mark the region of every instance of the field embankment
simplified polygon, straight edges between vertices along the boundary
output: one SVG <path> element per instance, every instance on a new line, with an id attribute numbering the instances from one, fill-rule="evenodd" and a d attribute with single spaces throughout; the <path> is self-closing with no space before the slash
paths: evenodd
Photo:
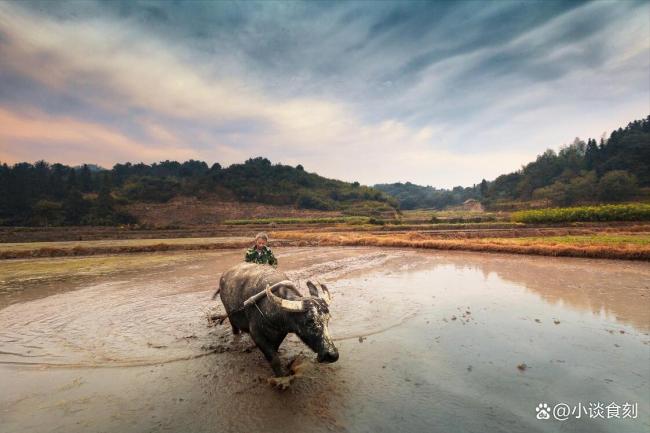
<path id="1" fill-rule="evenodd" d="M 441 238 L 435 234 L 418 232 L 385 234 L 349 232 L 345 233 L 314 232 L 310 233 L 285 231 L 272 233 L 274 238 L 284 240 L 298 240 L 325 246 L 360 246 L 405 247 L 447 250 L 458 250 L 539 255 L 638 260 L 650 260 L 650 227 L 646 227 L 646 232 L 606 232 L 576 235 L 505 237 L 447 238 Z"/>
<path id="2" fill-rule="evenodd" d="M 17 259 L 45 257 L 82 256 L 109 254 L 119 254 L 142 253 L 168 251 L 238 249 L 248 248 L 251 244 L 250 238 L 236 237 L 225 237 L 221 238 L 192 238 L 170 239 L 130 239 L 103 241 L 36 242 L 20 243 L 8 243 L 0 244 L 0 259 Z M 281 246 L 296 246 L 305 242 L 286 240 L 278 240 L 274 245 Z"/>
<path id="3" fill-rule="evenodd" d="M 589 224 L 561 227 L 518 226 L 499 228 L 451 226 L 447 228 L 387 230 L 383 227 L 360 226 L 356 227 L 315 225 L 308 227 L 279 226 L 270 232 L 273 246 L 365 246 L 402 247 L 543 255 L 619 259 L 650 260 L 650 223 Z M 82 241 L 0 243 L 0 259 L 15 259 L 26 258 L 141 253 L 167 251 L 241 249 L 250 246 L 252 234 L 260 228 L 255 226 L 249 233 L 232 234 L 215 237 L 195 237 L 173 238 L 92 240 Z"/>
<path id="4" fill-rule="evenodd" d="M 396 218 L 322 214 L 316 215 L 252 217 L 226 220 L 222 223 L 172 227 L 138 226 L 102 227 L 58 227 L 46 228 L 14 227 L 0 228 L 0 259 L 138 253 L 160 251 L 211 250 L 249 247 L 256 232 L 269 231 L 274 246 L 368 246 L 403 247 L 542 255 L 621 259 L 650 260 L 650 204 L 634 203 L 628 204 L 533 210 L 512 213 L 440 212 L 429 210 L 408 211 Z"/>

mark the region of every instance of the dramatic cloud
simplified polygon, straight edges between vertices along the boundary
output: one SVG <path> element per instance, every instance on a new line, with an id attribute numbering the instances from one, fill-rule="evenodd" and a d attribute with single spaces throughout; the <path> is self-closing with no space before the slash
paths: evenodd
<path id="1" fill-rule="evenodd" d="M 43 159 L 73 164 L 89 162 L 110 166 L 115 162 L 194 158 L 227 164 L 262 155 L 276 162 L 299 164 L 327 176 L 366 183 L 407 181 L 438 186 L 469 185 L 515 169 L 542 151 L 572 141 L 574 136 L 594 137 L 650 112 L 650 6 L 644 2 L 524 2 L 358 3 L 88 2 L 72 3 L 0 3 L 0 159 L 9 162 Z"/>

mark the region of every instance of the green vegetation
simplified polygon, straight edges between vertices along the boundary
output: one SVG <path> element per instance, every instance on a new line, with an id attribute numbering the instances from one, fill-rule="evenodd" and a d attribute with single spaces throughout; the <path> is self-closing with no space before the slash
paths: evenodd
<path id="1" fill-rule="evenodd" d="M 458 186 L 448 190 L 416 185 L 409 183 L 380 184 L 375 187 L 396 198 L 402 210 L 425 208 L 443 209 L 449 206 L 456 206 L 470 199 L 477 199 L 488 209 L 510 210 L 521 209 L 522 203 L 532 201 L 547 206 L 567 206 L 577 204 L 621 202 L 647 196 L 648 192 L 643 190 L 650 187 L 650 115 L 644 119 L 631 122 L 625 127 L 613 131 L 607 140 L 603 138 L 598 142 L 590 137 L 586 142 L 577 137 L 572 144 L 565 146 L 558 152 L 550 149 L 516 172 L 502 175 L 490 182 L 483 179 L 480 183 L 465 188 Z"/>
<path id="2" fill-rule="evenodd" d="M 220 199 L 226 201 L 251 202 L 327 211 L 337 211 L 343 215 L 372 217 L 374 224 L 386 223 L 399 215 L 398 207 L 404 210 L 430 208 L 438 210 L 462 204 L 470 199 L 477 200 L 491 210 L 517 210 L 525 203 L 540 207 L 622 202 L 646 199 L 650 194 L 650 116 L 612 132 L 608 139 L 582 141 L 577 138 L 558 152 L 549 149 L 518 171 L 500 176 L 491 182 L 484 180 L 470 187 L 458 187 L 448 190 L 405 183 L 382 184 L 371 187 L 330 179 L 305 171 L 301 164 L 295 167 L 273 163 L 259 156 L 223 169 L 218 162 L 209 167 L 205 162 L 192 160 L 184 162 L 168 161 L 151 164 L 116 164 L 110 171 L 86 164 L 78 168 L 40 161 L 36 163 L 0 164 L 0 226 L 125 225 L 137 223 L 136 218 L 124 211 L 126 204 L 140 202 L 165 202 L 177 196 Z M 579 214 L 571 216 L 517 216 L 517 218 L 540 218 L 545 221 L 604 221 L 637 218 L 629 215 Z M 493 220 L 487 215 L 473 219 L 436 217 L 429 217 L 429 222 L 467 222 Z"/>
<path id="3" fill-rule="evenodd" d="M 513 222 L 532 223 L 555 223 L 578 222 L 589 222 L 630 221 L 645 221 L 650 220 L 650 204 L 626 204 L 622 205 L 613 205 L 589 206 L 562 208 L 552 208 L 536 210 L 531 210 L 514 212 L 511 217 Z"/>
<path id="4" fill-rule="evenodd" d="M 455 187 L 451 190 L 439 189 L 429 186 L 421 186 L 408 182 L 404 183 L 378 184 L 373 186 L 397 199 L 400 209 L 405 210 L 428 208 L 442 209 L 448 206 L 460 205 L 468 199 L 481 199 L 480 185 L 466 188 L 459 186 Z"/>
<path id="5" fill-rule="evenodd" d="M 402 222 L 406 224 L 446 224 L 478 224 L 483 223 L 506 222 L 510 222 L 509 213 L 504 213 L 458 210 L 447 210 L 441 211 L 430 209 L 419 209 L 415 210 L 409 210 L 402 212 Z"/>
<path id="6" fill-rule="evenodd" d="M 152 164 L 117 164 L 110 171 L 87 165 L 73 168 L 60 164 L 49 164 L 41 160 L 35 164 L 21 163 L 11 166 L 0 164 L 0 225 L 24 225 L 41 226 L 64 225 L 115 225 L 136 223 L 135 218 L 121 210 L 125 204 L 136 202 L 165 202 L 176 196 L 217 197 L 227 201 L 256 202 L 274 205 L 290 205 L 305 209 L 336 210 L 348 215 L 380 216 L 386 212 L 395 212 L 396 201 L 377 189 L 327 178 L 305 171 L 301 165 L 294 167 L 272 163 L 266 158 L 252 158 L 241 164 L 234 164 L 224 169 L 217 163 L 209 167 L 205 162 L 191 160 L 183 163 L 168 161 Z"/>
<path id="7" fill-rule="evenodd" d="M 642 194 L 641 188 L 650 186 L 650 115 L 644 119 L 631 122 L 624 128 L 620 128 L 612 132 L 606 141 L 603 137 L 599 143 L 594 139 L 589 139 L 585 142 L 577 137 L 573 143 L 560 149 L 557 153 L 550 149 L 516 172 L 497 177 L 493 182 L 489 182 L 482 201 L 486 206 L 494 208 L 503 208 L 503 204 L 533 200 L 542 202 L 547 205 L 564 206 L 581 203 L 600 203 L 629 201 Z"/>

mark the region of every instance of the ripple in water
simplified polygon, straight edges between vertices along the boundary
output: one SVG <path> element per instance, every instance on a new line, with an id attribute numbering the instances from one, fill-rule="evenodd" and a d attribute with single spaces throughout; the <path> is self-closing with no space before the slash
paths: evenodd
<path id="1" fill-rule="evenodd" d="M 207 326 L 206 313 L 217 308 L 222 311 L 221 303 L 210 300 L 211 291 L 192 291 L 195 286 L 205 285 L 205 276 L 194 278 L 172 278 L 166 277 L 147 282 L 137 281 L 117 281 L 93 285 L 84 289 L 10 306 L 0 311 L 0 363 L 11 364 L 102 367 L 158 364 L 203 356 L 219 349 L 214 342 L 222 342 L 231 335 L 228 324 L 211 328 Z M 390 294 L 384 289 L 381 293 L 359 287 L 353 278 L 329 283 L 333 294 L 331 331 L 337 341 L 375 334 L 396 326 L 416 314 L 416 309 L 408 302 L 388 305 L 381 300 Z M 303 281 L 317 277 L 330 282 L 341 276 L 341 271 L 354 272 L 377 266 L 387 260 L 386 254 L 371 257 L 335 260 L 324 266 L 316 266 L 289 273 L 290 277 Z"/>

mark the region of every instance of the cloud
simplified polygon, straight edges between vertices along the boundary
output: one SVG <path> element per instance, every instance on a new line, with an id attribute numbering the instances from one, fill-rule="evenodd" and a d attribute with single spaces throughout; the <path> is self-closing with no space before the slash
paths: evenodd
<path id="1" fill-rule="evenodd" d="M 195 154 L 193 149 L 179 145 L 164 145 L 159 139 L 155 144 L 138 142 L 120 133 L 101 125 L 84 122 L 69 118 L 50 116 L 40 112 L 24 113 L 16 113 L 0 108 L 0 160 L 9 161 L 32 161 L 44 159 L 54 162 L 63 161 L 76 164 L 86 162 L 96 163 L 109 167 L 116 161 L 144 160 L 153 161 L 168 159 L 189 159 Z"/>
<path id="2" fill-rule="evenodd" d="M 193 8 L 180 8 L 173 3 L 52 3 L 0 3 L 0 79 L 11 84 L 0 90 L 0 118 L 13 130 L 0 133 L 1 156 L 10 161 L 48 158 L 54 147 L 64 148 L 62 161 L 114 163 L 122 161 L 196 158 L 228 164 L 259 155 L 338 178 L 369 183 L 405 180 L 438 186 L 468 185 L 516 169 L 549 146 L 556 147 L 576 136 L 595 136 L 648 113 L 649 87 L 650 26 L 644 18 L 649 6 L 643 3 L 608 3 L 554 2 L 534 4 L 502 3 L 380 3 L 370 9 L 362 3 L 196 3 Z M 102 161 L 97 161 L 97 143 L 101 141 Z M 92 137 L 96 143 L 84 143 L 84 137 Z"/>

